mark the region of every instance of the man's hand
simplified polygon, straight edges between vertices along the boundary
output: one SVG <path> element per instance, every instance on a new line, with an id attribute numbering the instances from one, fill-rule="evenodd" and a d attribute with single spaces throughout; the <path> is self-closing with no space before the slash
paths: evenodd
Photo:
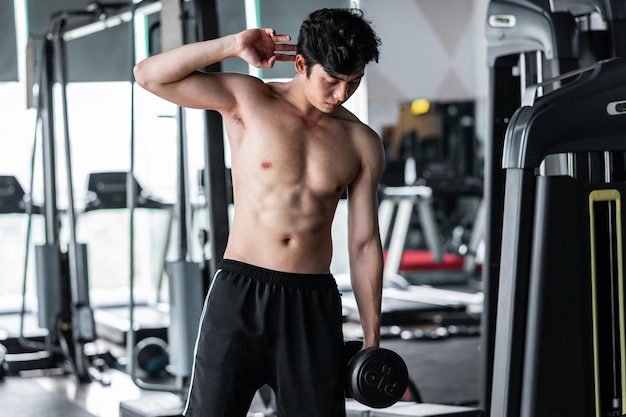
<path id="1" fill-rule="evenodd" d="M 268 28 L 261 29 L 251 29 L 240 32 L 237 36 L 237 41 L 241 49 L 239 56 L 251 65 L 257 68 L 271 68 L 276 61 L 295 61 L 295 55 L 284 52 L 296 52 L 297 46 L 293 44 L 279 43 L 280 42 L 288 42 L 292 38 L 288 35 L 276 35 L 275 30 Z"/>

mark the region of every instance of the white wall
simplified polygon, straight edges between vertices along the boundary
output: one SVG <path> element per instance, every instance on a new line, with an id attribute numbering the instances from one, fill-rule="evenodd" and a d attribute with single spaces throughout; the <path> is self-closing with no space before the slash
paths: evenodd
<path id="1" fill-rule="evenodd" d="M 360 0 L 360 6 L 371 20 L 382 41 L 380 63 L 368 66 L 367 74 L 370 125 L 380 133 L 383 125 L 395 124 L 399 105 L 421 97 L 435 101 L 476 100 L 479 110 L 487 95 L 487 70 L 484 34 L 484 24 L 488 0 Z"/>

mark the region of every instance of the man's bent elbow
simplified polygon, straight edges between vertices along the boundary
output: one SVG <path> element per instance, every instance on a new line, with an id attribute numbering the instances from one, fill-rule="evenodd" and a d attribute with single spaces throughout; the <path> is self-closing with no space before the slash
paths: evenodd
<path id="1" fill-rule="evenodd" d="M 147 90 L 150 90 L 149 85 L 150 85 L 150 81 L 146 74 L 146 69 L 143 61 L 142 61 L 133 66 L 133 71 L 134 79 L 138 85 Z"/>

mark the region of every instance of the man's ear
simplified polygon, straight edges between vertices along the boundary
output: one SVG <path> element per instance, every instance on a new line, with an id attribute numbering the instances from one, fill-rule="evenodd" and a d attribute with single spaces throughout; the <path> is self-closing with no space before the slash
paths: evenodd
<path id="1" fill-rule="evenodd" d="M 305 58 L 301 54 L 297 54 L 295 58 L 295 68 L 297 73 L 300 74 L 305 74 L 306 72 L 307 66 Z"/>

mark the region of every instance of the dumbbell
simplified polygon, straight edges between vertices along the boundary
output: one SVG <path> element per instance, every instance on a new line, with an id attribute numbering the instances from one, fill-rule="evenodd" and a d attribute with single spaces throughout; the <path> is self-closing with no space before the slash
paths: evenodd
<path id="1" fill-rule="evenodd" d="M 346 360 L 345 388 L 346 396 L 372 408 L 385 408 L 394 404 L 402 398 L 408 386 L 408 369 L 403 359 L 396 353 L 388 349 L 377 347 L 362 348 L 362 343 L 357 341 L 349 341 L 344 343 L 344 356 Z"/>
<path id="2" fill-rule="evenodd" d="M 154 376 L 166 369 L 167 365 L 169 364 L 168 345 L 163 339 L 156 337 L 147 337 L 138 342 L 135 349 L 136 358 L 138 367 L 144 371 L 149 375 Z"/>

